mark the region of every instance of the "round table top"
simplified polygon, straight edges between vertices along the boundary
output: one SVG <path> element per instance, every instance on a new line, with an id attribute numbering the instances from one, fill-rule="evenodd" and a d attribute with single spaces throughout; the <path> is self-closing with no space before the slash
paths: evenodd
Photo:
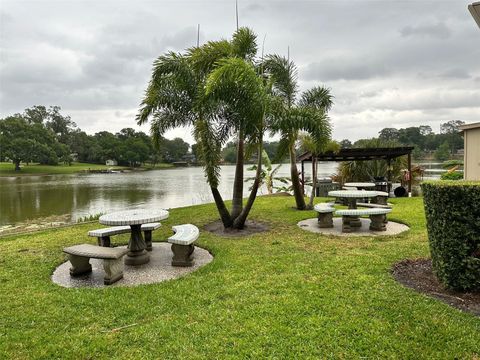
<path id="1" fill-rule="evenodd" d="M 348 182 L 344 184 L 344 186 L 353 187 L 363 187 L 365 188 L 370 187 L 374 187 L 376 186 L 375 183 L 365 182 Z"/>
<path id="2" fill-rule="evenodd" d="M 332 197 L 349 198 L 367 198 L 374 197 L 378 196 L 377 191 L 359 190 L 333 190 L 335 191 L 330 191 L 328 192 L 328 196 Z"/>
<path id="3" fill-rule="evenodd" d="M 167 210 L 160 209 L 160 210 L 134 209 L 130 210 L 115 212 L 111 213 L 100 216 L 99 220 L 100 224 L 107 225 L 117 226 L 128 225 L 139 225 L 148 223 L 155 222 L 168 218 L 169 214 Z"/>

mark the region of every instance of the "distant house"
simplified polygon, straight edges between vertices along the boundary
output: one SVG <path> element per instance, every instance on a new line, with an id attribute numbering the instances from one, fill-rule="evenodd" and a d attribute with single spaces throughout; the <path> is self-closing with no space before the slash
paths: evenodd
<path id="1" fill-rule="evenodd" d="M 109 166 L 117 166 L 118 164 L 119 163 L 115 160 L 112 160 L 110 159 L 106 161 L 106 165 Z"/>
<path id="2" fill-rule="evenodd" d="M 476 122 L 478 123 L 467 124 L 460 126 L 459 129 L 463 131 L 464 139 L 464 180 L 480 180 L 480 122 Z"/>

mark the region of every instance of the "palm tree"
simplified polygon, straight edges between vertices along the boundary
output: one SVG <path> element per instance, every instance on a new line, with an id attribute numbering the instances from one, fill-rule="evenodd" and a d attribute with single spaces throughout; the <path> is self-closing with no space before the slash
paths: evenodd
<path id="1" fill-rule="evenodd" d="M 232 40 L 211 41 L 200 47 L 192 48 L 184 54 L 170 52 L 159 57 L 154 63 L 152 77 L 148 86 L 137 117 L 138 125 L 150 121 L 153 138 L 157 145 L 162 134 L 170 128 L 191 125 L 204 166 L 205 174 L 220 216 L 225 228 L 242 228 L 255 199 L 259 180 L 252 191 L 245 207 L 243 207 L 243 179 L 244 145 L 245 141 L 258 146 L 259 157 L 257 174 L 261 171 L 261 151 L 263 132 L 263 116 L 267 99 L 263 94 L 263 81 L 252 64 L 257 50 L 255 33 L 246 28 L 240 28 L 233 36 Z M 237 160 L 231 213 L 227 208 L 218 189 L 220 173 L 221 149 L 231 136 L 237 137 Z"/>
<path id="2" fill-rule="evenodd" d="M 296 155 L 295 148 L 299 132 L 304 131 L 311 135 L 318 148 L 323 147 L 330 140 L 331 128 L 327 113 L 333 103 L 329 89 L 318 87 L 305 91 L 297 102 L 298 87 L 297 82 L 297 69 L 293 62 L 283 57 L 276 55 L 266 56 L 263 66 L 267 75 L 272 79 L 272 93 L 275 99 L 273 108 L 269 116 L 269 127 L 272 132 L 280 135 L 279 152 L 289 154 L 292 186 L 297 209 L 302 210 L 307 209 L 296 163 Z"/>
<path id="3" fill-rule="evenodd" d="M 282 165 L 283 164 L 278 164 L 274 167 L 266 151 L 264 149 L 262 152 L 262 164 L 264 168 L 261 172 L 260 181 L 260 185 L 265 184 L 267 191 L 269 195 L 273 194 L 274 184 L 274 180 L 277 180 L 286 183 L 288 180 L 282 177 L 278 178 L 275 177 L 276 173 L 278 172 Z M 245 182 L 254 181 L 256 177 L 250 177 L 245 179 Z M 257 170 L 257 165 L 254 165 L 246 170 Z"/>
<path id="4" fill-rule="evenodd" d="M 310 135 L 306 134 L 300 134 L 299 139 L 300 139 L 301 147 L 303 150 L 311 152 L 312 156 L 312 187 L 310 196 L 309 203 L 306 208 L 310 210 L 313 209 L 313 204 L 315 196 L 316 187 L 317 181 L 317 173 L 318 169 L 317 164 L 318 164 L 317 155 L 323 152 L 331 151 L 336 153 L 341 149 L 340 144 L 333 140 L 328 141 L 326 144 L 322 144 L 322 146 L 318 148 L 318 143 L 315 142 Z"/>
<path id="5" fill-rule="evenodd" d="M 407 161 L 406 157 L 398 157 L 390 161 L 390 165 L 387 160 L 351 161 L 340 162 L 339 171 L 343 182 L 356 181 L 370 181 L 375 177 L 381 177 L 388 174 L 389 181 L 402 181 L 403 172 L 407 167 Z M 389 140 L 384 140 L 376 138 L 364 139 L 358 141 L 354 144 L 354 148 L 386 148 L 399 146 L 398 142 Z"/>

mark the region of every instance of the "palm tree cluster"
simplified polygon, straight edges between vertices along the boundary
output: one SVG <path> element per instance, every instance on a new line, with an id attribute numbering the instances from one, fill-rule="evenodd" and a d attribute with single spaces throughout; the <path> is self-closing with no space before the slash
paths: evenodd
<path id="1" fill-rule="evenodd" d="M 295 104 L 297 89 L 295 65 L 290 61 L 277 55 L 257 57 L 256 35 L 249 28 L 240 28 L 233 35 L 231 40 L 210 41 L 203 45 L 188 49 L 183 53 L 168 52 L 162 55 L 154 62 L 152 76 L 146 91 L 136 120 L 138 124 L 150 123 L 154 143 L 169 129 L 182 126 L 191 126 L 196 140 L 208 183 L 223 224 L 225 228 L 242 229 L 254 202 L 261 181 L 262 169 L 262 147 L 264 134 L 268 131 L 280 134 L 285 149 L 293 150 L 299 130 L 307 131 L 319 145 L 328 142 L 330 135 L 330 127 L 326 112 L 331 105 L 331 97 L 327 89 L 317 88 L 303 94 L 300 100 Z M 232 208 L 228 209 L 218 189 L 220 175 L 221 149 L 232 136 L 237 141 L 237 156 L 233 189 Z M 247 200 L 244 205 L 243 193 L 245 156 L 257 153 L 256 175 Z M 296 197 L 298 208 L 303 209 L 305 204 L 302 194 L 303 208 Z"/>

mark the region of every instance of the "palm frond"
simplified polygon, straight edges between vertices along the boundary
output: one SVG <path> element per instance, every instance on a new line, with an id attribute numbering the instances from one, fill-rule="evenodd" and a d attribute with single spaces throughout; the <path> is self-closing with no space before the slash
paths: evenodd
<path id="1" fill-rule="evenodd" d="M 297 81 L 298 75 L 296 66 L 293 61 L 290 61 L 284 57 L 274 54 L 276 55 L 268 55 L 262 64 L 264 72 L 271 78 L 272 84 L 272 90 L 274 95 L 282 97 L 289 108 L 294 103 L 296 95 L 298 91 L 298 86 Z"/>
<path id="2" fill-rule="evenodd" d="M 221 146 L 215 134 L 214 130 L 209 122 L 204 120 L 199 120 L 195 122 L 194 133 L 195 138 L 200 150 L 200 157 L 204 164 L 205 175 L 210 186 L 214 188 L 218 187 L 220 176 Z"/>
<path id="3" fill-rule="evenodd" d="M 264 90 L 262 80 L 258 77 L 252 64 L 238 58 L 229 58 L 219 61 L 218 67 L 211 72 L 207 79 L 205 89 L 205 96 L 221 104 L 226 104 L 237 121 L 235 125 L 238 128 L 243 127 L 246 137 L 251 136 L 263 130 L 260 127 L 260 120 L 263 119 L 264 109 Z"/>
<path id="4" fill-rule="evenodd" d="M 234 34 L 232 38 L 231 44 L 232 48 L 232 55 L 240 58 L 245 60 L 252 61 L 255 56 L 257 52 L 257 43 L 256 41 L 257 37 L 255 33 L 250 29 L 246 27 L 242 27 L 237 30 Z"/>
<path id="5" fill-rule="evenodd" d="M 320 86 L 317 86 L 303 92 L 301 98 L 299 102 L 299 106 L 306 107 L 310 107 L 327 112 L 330 110 L 333 105 L 333 100 L 334 96 L 331 93 L 329 88 L 324 87 Z"/>
<path id="6" fill-rule="evenodd" d="M 225 40 L 221 40 L 219 41 L 210 41 L 203 45 L 199 47 L 191 48 L 187 50 L 187 57 L 194 70 L 204 75 L 208 74 L 211 71 L 215 68 L 218 61 L 224 58 L 228 57 L 232 55 L 232 46 L 229 41 Z"/>

